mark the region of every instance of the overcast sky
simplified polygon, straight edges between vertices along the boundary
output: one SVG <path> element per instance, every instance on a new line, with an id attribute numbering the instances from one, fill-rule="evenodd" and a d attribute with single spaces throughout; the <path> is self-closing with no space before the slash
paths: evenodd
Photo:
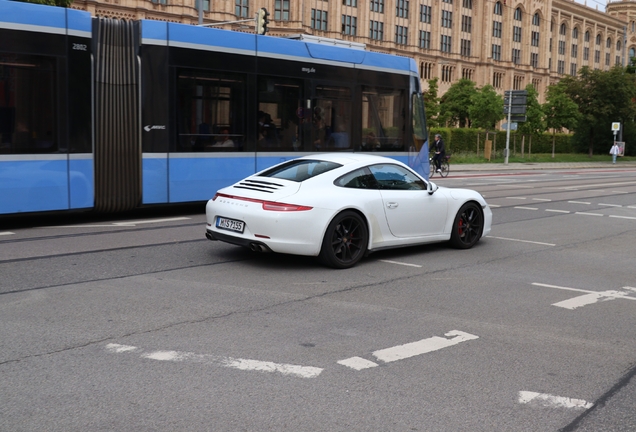
<path id="1" fill-rule="evenodd" d="M 598 11 L 605 11 L 605 6 L 607 2 L 606 0 L 587 0 L 587 3 L 586 0 L 574 0 L 582 4 L 587 4 L 588 7 L 595 9 L 596 9 L 598 5 Z"/>

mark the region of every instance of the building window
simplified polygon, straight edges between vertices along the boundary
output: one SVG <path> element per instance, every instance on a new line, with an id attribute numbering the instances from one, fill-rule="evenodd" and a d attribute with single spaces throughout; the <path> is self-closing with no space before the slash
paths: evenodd
<path id="1" fill-rule="evenodd" d="M 431 23 L 431 7 L 426 5 L 420 5 L 420 22 L 425 23 Z"/>
<path id="2" fill-rule="evenodd" d="M 499 89 L 502 87 L 503 77 L 503 73 L 498 72 L 494 72 L 493 75 L 493 87 Z"/>
<path id="3" fill-rule="evenodd" d="M 396 7 L 396 15 L 397 17 L 408 18 L 409 1 L 407 0 L 397 0 Z"/>
<path id="4" fill-rule="evenodd" d="M 463 68 L 462 71 L 462 78 L 464 79 L 473 80 L 474 74 L 474 70 L 472 69 Z"/>
<path id="5" fill-rule="evenodd" d="M 575 76 L 576 76 L 577 72 L 577 64 L 575 63 L 571 63 L 570 74 L 570 75 Z"/>
<path id="6" fill-rule="evenodd" d="M 395 26 L 395 40 L 394 40 L 396 44 L 407 45 L 408 43 L 408 27 L 400 26 Z"/>
<path id="7" fill-rule="evenodd" d="M 534 89 L 538 91 L 539 87 L 540 87 L 541 81 L 540 79 L 533 79 L 532 81 L 532 85 Z"/>
<path id="8" fill-rule="evenodd" d="M 469 57 L 471 56 L 471 41 L 469 40 L 461 39 L 461 46 L 460 53 L 462 56 Z"/>
<path id="9" fill-rule="evenodd" d="M 622 46 L 621 43 L 621 42 L 619 39 L 616 44 L 616 47 L 617 51 L 620 51 Z"/>
<path id="10" fill-rule="evenodd" d="M 605 58 L 605 65 L 608 66 L 610 65 L 610 53 L 606 53 Z"/>
<path id="11" fill-rule="evenodd" d="M 454 3 L 453 2 L 452 0 L 442 0 L 442 2 L 450 4 Z"/>
<path id="12" fill-rule="evenodd" d="M 472 29 L 472 17 L 464 15 L 462 17 L 462 32 L 469 33 L 471 33 Z"/>
<path id="13" fill-rule="evenodd" d="M 558 41 L 558 54 L 563 55 L 565 54 L 565 41 Z"/>
<path id="14" fill-rule="evenodd" d="M 521 27 L 515 26 L 513 26 L 513 41 L 516 42 L 521 42 L 522 32 L 522 31 Z"/>
<path id="15" fill-rule="evenodd" d="M 320 10 L 312 9 L 311 12 L 311 28 L 318 30 L 326 31 L 328 22 L 328 12 Z"/>
<path id="16" fill-rule="evenodd" d="M 249 0 L 235 0 L 235 13 L 238 17 L 242 17 L 246 18 L 249 17 Z"/>
<path id="17" fill-rule="evenodd" d="M 492 44 L 492 56 L 493 60 L 501 61 L 501 45 Z"/>
<path id="18" fill-rule="evenodd" d="M 537 68 L 539 67 L 539 63 L 538 61 L 539 57 L 538 53 L 531 53 L 531 57 L 530 59 L 531 65 L 533 68 Z"/>
<path id="19" fill-rule="evenodd" d="M 521 90 L 523 87 L 524 77 L 522 76 L 514 76 L 513 81 L 513 90 Z"/>
<path id="20" fill-rule="evenodd" d="M 419 34 L 419 47 L 423 49 L 429 49 L 432 47 L 430 46 L 431 40 L 431 33 L 428 31 L 420 31 Z"/>
<path id="21" fill-rule="evenodd" d="M 454 67 L 453 66 L 445 65 L 446 66 L 442 66 L 442 74 L 441 81 L 444 82 L 452 82 L 453 78 Z"/>
<path id="22" fill-rule="evenodd" d="M 517 21 L 521 21 L 522 19 L 522 13 L 521 8 L 516 8 L 515 11 L 514 15 L 514 19 Z"/>
<path id="23" fill-rule="evenodd" d="M 609 37 L 606 42 L 606 48 L 609 48 L 607 49 L 611 48 L 612 44 L 611 40 Z"/>
<path id="24" fill-rule="evenodd" d="M 384 0 L 371 0 L 370 5 L 370 10 L 374 12 L 384 13 Z"/>
<path id="25" fill-rule="evenodd" d="M 535 13 L 533 17 L 533 21 L 532 24 L 536 26 L 539 26 L 540 24 L 540 18 L 539 13 Z"/>
<path id="26" fill-rule="evenodd" d="M 472 0 L 463 0 L 463 7 L 467 9 L 472 9 Z"/>
<path id="27" fill-rule="evenodd" d="M 571 56 L 572 58 L 576 58 L 578 55 L 578 45 L 574 44 L 572 44 Z"/>
<path id="28" fill-rule="evenodd" d="M 599 33 L 596 38 L 596 42 L 595 40 L 597 46 L 600 46 L 601 44 L 601 36 Z"/>
<path id="29" fill-rule="evenodd" d="M 539 46 L 539 32 L 533 31 L 531 33 L 531 45 L 537 47 Z"/>
<path id="30" fill-rule="evenodd" d="M 275 6 L 274 19 L 280 21 L 288 21 L 290 12 L 290 0 L 275 0 Z"/>
<path id="31" fill-rule="evenodd" d="M 420 74 L 421 75 L 423 79 L 431 79 L 432 77 L 433 64 L 431 63 L 421 63 L 421 67 Z"/>
<path id="32" fill-rule="evenodd" d="M 441 26 L 447 28 L 452 28 L 452 12 L 444 10 L 442 11 Z"/>
<path id="33" fill-rule="evenodd" d="M 497 21 L 493 21 L 493 34 L 492 36 L 497 38 L 501 38 L 502 32 L 502 23 Z"/>
<path id="34" fill-rule="evenodd" d="M 589 60 L 589 55 L 590 51 L 589 47 L 584 47 L 583 54 L 583 60 L 585 61 Z"/>
<path id="35" fill-rule="evenodd" d="M 590 42 L 590 35 L 589 31 L 586 31 L 584 37 L 584 41 L 586 42 Z"/>
<path id="36" fill-rule="evenodd" d="M 560 74 L 564 74 L 564 61 L 562 60 L 560 60 L 558 61 L 557 72 Z"/>
<path id="37" fill-rule="evenodd" d="M 594 62 L 596 63 L 600 63 L 600 50 L 595 50 Z"/>
<path id="38" fill-rule="evenodd" d="M 357 0 L 343 0 L 343 2 L 342 4 L 346 6 L 357 7 Z"/>
<path id="39" fill-rule="evenodd" d="M 636 49 L 632 47 L 632 48 L 629 49 L 629 59 L 633 58 L 631 57 L 636 57 Z"/>
<path id="40" fill-rule="evenodd" d="M 351 35 L 355 36 L 357 33 L 357 17 L 350 16 L 346 15 L 342 15 L 342 33 L 345 35 Z"/>
<path id="41" fill-rule="evenodd" d="M 572 34 L 572 38 L 575 40 L 578 40 L 579 32 L 578 28 L 576 26 L 573 30 Z"/>
<path id="42" fill-rule="evenodd" d="M 370 39 L 377 40 L 383 40 L 383 23 L 381 22 L 375 21 L 371 21 L 370 24 L 370 33 L 369 35 Z"/>
<path id="43" fill-rule="evenodd" d="M 563 23 L 560 27 L 560 35 L 566 35 L 566 33 L 567 29 L 565 24 Z"/>
<path id="44" fill-rule="evenodd" d="M 622 64 L 620 56 L 617 55 L 616 58 L 616 62 L 615 64 L 620 66 Z"/>
<path id="45" fill-rule="evenodd" d="M 452 49 L 452 37 L 447 35 L 443 35 L 441 36 L 440 49 L 443 53 L 444 52 L 450 53 Z"/>
<path id="46" fill-rule="evenodd" d="M 521 50 L 519 49 L 514 49 L 513 47 L 512 52 L 512 62 L 515 64 L 520 64 L 521 60 Z"/>
<path id="47" fill-rule="evenodd" d="M 496 15 L 502 15 L 502 5 L 500 2 L 496 2 L 494 8 L 494 12 L 492 12 Z"/>

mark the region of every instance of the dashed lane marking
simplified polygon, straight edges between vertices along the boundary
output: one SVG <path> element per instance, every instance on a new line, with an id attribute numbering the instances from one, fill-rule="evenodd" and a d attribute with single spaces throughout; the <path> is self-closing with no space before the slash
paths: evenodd
<path id="1" fill-rule="evenodd" d="M 3 235 L 13 235 L 16 233 L 12 232 L 0 232 L 0 236 Z"/>
<path id="2" fill-rule="evenodd" d="M 419 265 L 413 264 L 395 261 L 387 260 L 380 260 L 381 262 L 385 262 L 387 263 L 400 265 L 407 266 L 416 267 L 420 268 L 423 266 Z"/>
<path id="3" fill-rule="evenodd" d="M 546 212 L 550 212 L 563 213 L 567 214 L 571 212 L 570 211 L 554 209 L 545 209 Z"/>
<path id="4" fill-rule="evenodd" d="M 583 295 L 559 302 L 552 304 L 554 306 L 571 310 L 595 303 L 617 299 L 636 300 L 636 297 L 629 297 L 629 295 L 635 293 L 636 289 L 632 287 L 623 287 L 626 291 L 609 290 L 600 292 L 580 289 L 539 283 L 533 283 L 531 285 L 562 290 L 580 292 L 584 293 Z"/>
<path id="5" fill-rule="evenodd" d="M 579 399 L 575 399 L 567 397 L 557 396 L 527 391 L 520 391 L 518 398 L 519 403 L 551 408 L 587 409 L 591 408 L 595 404 Z"/>
<path id="6" fill-rule="evenodd" d="M 188 352 L 172 351 L 156 351 L 148 352 L 133 346 L 110 343 L 106 345 L 106 350 L 113 353 L 133 353 L 138 354 L 142 358 L 159 361 L 186 362 L 208 364 L 231 368 L 248 371 L 252 371 L 276 373 L 304 378 L 314 378 L 320 375 L 323 370 L 322 368 L 311 367 L 289 364 L 285 364 L 248 359 L 224 357 L 204 354 L 197 354 Z"/>
<path id="7" fill-rule="evenodd" d="M 409 358 L 438 350 L 471 340 L 477 339 L 480 337 L 471 334 L 456 330 L 445 333 L 446 338 L 436 336 L 418 341 L 385 349 L 375 351 L 371 354 L 381 362 L 388 363 Z M 339 364 L 358 370 L 366 369 L 378 366 L 378 363 L 359 357 L 352 357 L 336 362 Z"/>
<path id="8" fill-rule="evenodd" d="M 599 206 L 617 207 L 622 207 L 622 205 L 614 204 L 610 204 L 598 203 Z"/>
<path id="9" fill-rule="evenodd" d="M 590 202 L 574 201 L 568 201 L 568 203 L 577 204 L 582 204 L 589 205 L 592 203 Z"/>
<path id="10" fill-rule="evenodd" d="M 535 211 L 539 209 L 537 208 L 531 207 L 515 206 L 514 208 L 518 209 L 531 210 L 535 210 Z"/>
<path id="11" fill-rule="evenodd" d="M 504 197 L 507 199 L 523 200 L 525 200 L 528 198 L 524 197 Z"/>
<path id="12" fill-rule="evenodd" d="M 609 217 L 616 218 L 627 219 L 636 220 L 636 217 L 623 216 L 617 215 L 609 215 Z"/>
<path id="13" fill-rule="evenodd" d="M 532 198 L 532 200 L 537 201 L 541 201 L 548 202 L 552 201 L 551 199 L 539 198 Z"/>
<path id="14" fill-rule="evenodd" d="M 601 217 L 605 215 L 597 213 L 583 212 L 575 212 L 574 214 L 584 215 L 591 216 L 599 216 Z"/>
<path id="15" fill-rule="evenodd" d="M 486 237 L 491 238 L 503 240 L 520 242 L 527 243 L 542 245 L 549 246 L 556 246 L 555 244 L 532 241 L 517 239 L 508 238 L 491 236 Z"/>

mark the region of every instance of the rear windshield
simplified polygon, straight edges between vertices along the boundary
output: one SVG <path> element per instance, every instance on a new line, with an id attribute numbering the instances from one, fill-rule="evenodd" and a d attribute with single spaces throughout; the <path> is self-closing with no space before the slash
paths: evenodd
<path id="1" fill-rule="evenodd" d="M 301 182 L 308 179 L 342 166 L 342 165 L 331 162 L 316 160 L 292 160 L 260 173 L 259 176 L 266 177 L 289 180 L 292 181 Z"/>

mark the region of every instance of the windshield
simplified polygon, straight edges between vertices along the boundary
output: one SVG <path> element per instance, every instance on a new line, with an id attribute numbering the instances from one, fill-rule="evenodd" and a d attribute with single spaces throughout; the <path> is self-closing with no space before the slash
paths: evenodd
<path id="1" fill-rule="evenodd" d="M 342 166 L 342 165 L 332 162 L 317 160 L 297 160 L 289 161 L 262 172 L 258 176 L 289 180 L 297 182 L 301 182 L 308 179 Z"/>

